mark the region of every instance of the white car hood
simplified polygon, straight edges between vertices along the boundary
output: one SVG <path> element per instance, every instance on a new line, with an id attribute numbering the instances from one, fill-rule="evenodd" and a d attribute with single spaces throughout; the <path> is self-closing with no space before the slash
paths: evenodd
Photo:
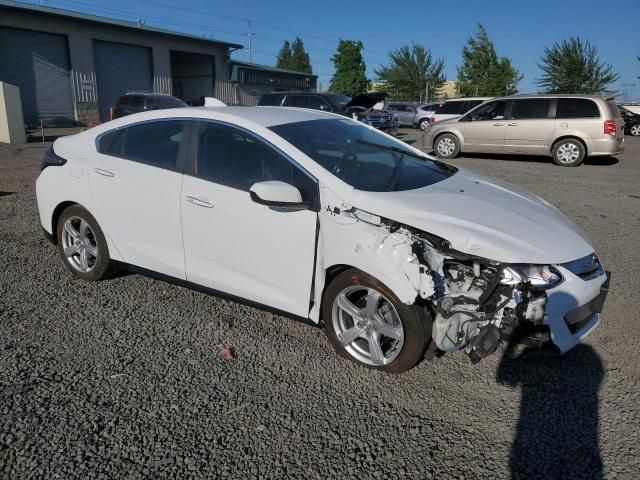
<path id="1" fill-rule="evenodd" d="M 581 258 L 595 251 L 580 229 L 573 224 L 557 209 L 542 199 L 505 182 L 477 175 L 460 168 L 452 177 L 431 186 L 413 190 L 397 192 L 368 192 L 356 190 L 354 194 L 354 206 L 365 211 L 399 222 L 438 236 L 450 242 L 452 248 L 464 253 L 506 263 L 557 264 Z"/>

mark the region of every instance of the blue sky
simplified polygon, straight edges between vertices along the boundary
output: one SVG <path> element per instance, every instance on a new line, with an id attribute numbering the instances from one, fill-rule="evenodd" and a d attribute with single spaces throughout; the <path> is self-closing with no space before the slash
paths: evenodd
<path id="1" fill-rule="evenodd" d="M 640 101 L 640 63 L 635 59 L 640 53 L 640 0 L 624 0 L 616 4 L 592 0 L 540 0 L 482 1 L 464 0 L 437 2 L 406 0 L 402 2 L 376 1 L 363 2 L 327 0 L 320 2 L 235 0 L 231 1 L 183 0 L 179 2 L 168 0 L 43 0 L 44 5 L 130 20 L 141 19 L 149 25 L 227 40 L 248 46 L 248 19 L 252 19 L 254 62 L 273 65 L 283 40 L 295 38 L 297 32 L 303 40 L 311 57 L 313 68 L 323 86 L 327 86 L 334 70 L 330 59 L 340 38 L 362 40 L 365 46 L 364 54 L 370 78 L 374 78 L 373 69 L 385 61 L 387 52 L 404 44 L 415 42 L 424 44 L 435 56 L 444 58 L 447 78 L 455 79 L 457 66 L 461 59 L 461 50 L 468 37 L 476 31 L 478 22 L 484 24 L 500 55 L 508 56 L 525 77 L 519 85 L 521 92 L 536 91 L 535 81 L 540 74 L 536 64 L 543 52 L 545 46 L 572 36 L 588 39 L 598 47 L 599 53 L 622 76 L 614 88 L 627 93 L 627 99 Z M 234 53 L 234 58 L 248 60 L 248 51 Z"/>

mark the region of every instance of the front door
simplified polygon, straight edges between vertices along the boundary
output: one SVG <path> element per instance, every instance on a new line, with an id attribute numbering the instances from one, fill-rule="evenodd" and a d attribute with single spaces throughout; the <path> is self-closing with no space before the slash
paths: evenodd
<path id="1" fill-rule="evenodd" d="M 222 123 L 203 121 L 199 124 L 198 138 L 192 154 L 193 175 L 185 175 L 182 187 L 181 205 L 187 279 L 210 288 L 304 317 L 309 315 L 316 240 L 317 212 L 313 210 L 291 210 L 267 207 L 251 200 L 249 190 L 254 183 L 266 180 L 280 180 L 295 186 L 300 190 L 304 200 L 317 200 L 318 191 L 317 182 L 298 166 L 261 139 L 239 128 Z"/>
<path id="2" fill-rule="evenodd" d="M 505 119 L 506 101 L 494 101 L 485 104 L 469 114 L 468 117 L 463 117 L 466 121 L 464 124 L 464 151 L 491 153 L 503 153 L 505 129 Z"/>
<path id="3" fill-rule="evenodd" d="M 90 188 L 97 209 L 96 214 L 103 230 L 117 248 L 125 262 L 171 276 L 184 279 L 184 257 L 180 219 L 180 192 L 183 175 L 179 163 L 183 135 L 187 122 L 182 120 L 167 120 L 147 122 L 116 130 L 102 136 L 99 141 L 99 152 L 93 160 L 89 176 Z"/>

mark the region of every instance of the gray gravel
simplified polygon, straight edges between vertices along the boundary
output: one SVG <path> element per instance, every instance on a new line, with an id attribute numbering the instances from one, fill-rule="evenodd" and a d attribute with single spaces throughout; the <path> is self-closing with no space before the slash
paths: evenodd
<path id="1" fill-rule="evenodd" d="M 0 147 L 0 478 L 283 478 L 450 478 L 469 479 L 522 478 L 638 478 L 640 433 L 639 303 L 640 267 L 640 139 L 628 138 L 628 150 L 618 161 L 593 160 L 575 169 L 555 167 L 547 159 L 491 158 L 460 158 L 453 163 L 504 179 L 540 194 L 566 212 L 592 238 L 607 268 L 613 272 L 612 286 L 601 325 L 585 344 L 561 358 L 504 359 L 501 351 L 473 367 L 462 353 L 423 363 L 400 377 L 366 370 L 336 356 L 320 330 L 278 316 L 132 274 L 93 284 L 74 279 L 64 268 L 55 248 L 43 239 L 38 222 L 34 186 L 44 145 L 34 144 L 18 148 Z M 224 345 L 235 348 L 235 358 L 225 360 L 220 356 Z"/>

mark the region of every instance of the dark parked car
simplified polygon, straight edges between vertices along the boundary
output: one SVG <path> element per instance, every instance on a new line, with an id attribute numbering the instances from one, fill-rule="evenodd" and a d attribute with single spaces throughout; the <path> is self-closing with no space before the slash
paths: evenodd
<path id="1" fill-rule="evenodd" d="M 319 110 L 341 114 L 361 121 L 381 130 L 396 132 L 398 127 L 398 119 L 393 113 L 385 110 L 373 110 L 374 105 L 383 101 L 386 96 L 386 92 L 375 92 L 357 95 L 352 98 L 345 95 L 333 93 L 301 92 L 273 92 L 263 94 L 259 101 L 258 106 L 273 106 L 306 108 Z"/>
<path id="2" fill-rule="evenodd" d="M 187 107 L 188 105 L 180 99 L 167 94 L 149 93 L 126 93 L 120 97 L 117 104 L 112 107 L 111 115 L 111 119 L 114 119 L 135 113 L 152 110 L 172 108 Z"/>
<path id="3" fill-rule="evenodd" d="M 630 111 L 623 107 L 619 107 L 622 117 L 625 123 L 624 128 L 625 134 L 629 134 L 633 136 L 640 136 L 640 115 L 634 113 Z"/>

